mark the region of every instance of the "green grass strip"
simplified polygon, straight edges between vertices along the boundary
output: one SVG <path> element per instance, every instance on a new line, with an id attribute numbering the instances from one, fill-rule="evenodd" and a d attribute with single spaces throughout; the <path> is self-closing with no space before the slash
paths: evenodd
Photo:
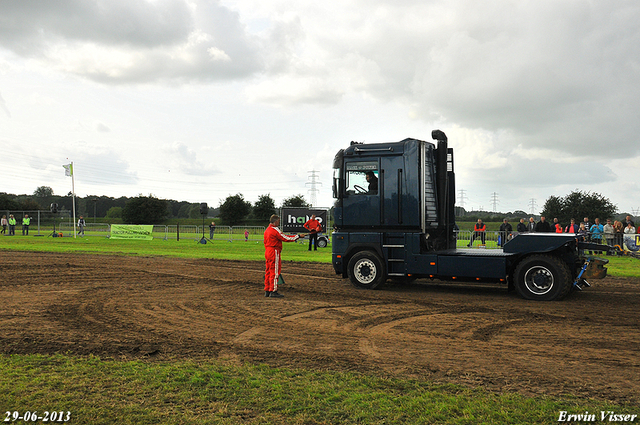
<path id="1" fill-rule="evenodd" d="M 600 411 L 612 410 L 618 414 L 639 412 L 631 406 L 620 406 L 597 401 L 572 398 L 526 397 L 512 393 L 500 394 L 448 384 L 437 384 L 413 380 L 382 378 L 359 373 L 278 369 L 262 365 L 228 365 L 214 360 L 202 362 L 187 361 L 157 362 L 104 360 L 97 357 L 81 358 L 58 355 L 0 355 L 0 406 L 3 421 L 9 412 L 70 412 L 72 424 L 391 424 L 512 424 L 516 423 L 545 424 L 557 422 L 560 411 L 581 414 L 587 411 L 600 417 Z"/>
<path id="2" fill-rule="evenodd" d="M 149 241 L 134 241 L 110 239 L 103 236 L 93 236 L 75 239 L 66 237 L 60 238 L 25 236 L 18 235 L 14 237 L 0 237 L 0 250 L 9 250 L 66 253 L 83 253 L 106 254 L 140 256 L 161 256 L 187 258 L 205 258 L 258 261 L 264 261 L 264 247 L 261 239 L 254 239 L 249 241 L 237 240 L 230 242 L 226 240 L 216 240 L 203 244 L 197 242 L 201 236 L 193 235 L 188 238 L 183 238 L 179 241 L 168 239 L 157 238 Z M 297 243 L 283 243 L 283 261 L 301 261 L 327 263 L 331 264 L 331 245 L 325 248 L 320 248 L 316 251 L 308 252 L 308 241 Z M 608 270 L 608 275 L 620 277 L 635 277 L 640 278 L 640 260 L 629 257 L 621 257 L 600 255 L 601 258 L 609 259 Z"/>
<path id="3" fill-rule="evenodd" d="M 188 238 L 182 238 L 178 241 L 158 238 L 149 241 L 121 240 L 95 236 L 79 238 L 73 238 L 65 237 L 61 238 L 22 236 L 0 237 L 0 249 L 41 252 L 70 253 L 83 253 L 106 254 L 141 256 L 162 256 L 186 258 L 208 258 L 238 260 L 249 260 L 264 261 L 264 246 L 262 240 L 238 241 L 216 240 L 202 244 L 197 241 L 202 237 L 192 236 Z M 308 241 L 283 243 L 283 261 L 303 261 L 331 263 L 331 247 L 320 248 L 316 251 L 308 252 Z"/>

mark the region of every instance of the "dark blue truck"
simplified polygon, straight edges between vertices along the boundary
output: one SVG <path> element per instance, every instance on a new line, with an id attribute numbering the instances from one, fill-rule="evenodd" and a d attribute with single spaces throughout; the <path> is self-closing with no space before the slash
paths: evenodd
<path id="1" fill-rule="evenodd" d="M 582 241 L 574 234 L 536 233 L 520 234 L 504 244 L 503 249 L 460 249 L 456 247 L 455 202 L 455 179 L 452 148 L 448 148 L 446 134 L 435 129 L 431 135 L 438 144 L 409 138 L 399 142 L 368 144 L 353 143 L 347 148 L 339 151 L 334 158 L 333 195 L 336 200 L 334 208 L 334 232 L 332 236 L 332 261 L 335 273 L 349 279 L 357 288 L 376 289 L 388 279 L 407 280 L 422 278 L 457 281 L 502 282 L 528 300 L 554 300 L 563 298 L 572 290 L 590 286 L 585 278 L 602 278 L 606 276 L 605 260 L 584 256 L 584 249 L 605 250 L 609 247 Z"/>

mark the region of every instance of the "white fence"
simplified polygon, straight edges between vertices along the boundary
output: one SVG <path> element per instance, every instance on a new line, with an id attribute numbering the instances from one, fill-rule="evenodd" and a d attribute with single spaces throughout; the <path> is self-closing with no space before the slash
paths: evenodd
<path id="1" fill-rule="evenodd" d="M 216 226 L 213 235 L 207 225 L 203 226 L 189 225 L 154 225 L 152 232 L 154 238 L 169 239 L 189 239 L 200 240 L 204 235 L 205 239 L 231 241 L 262 241 L 265 228 L 262 226 Z M 110 224 L 106 223 L 87 223 L 84 229 L 84 236 L 100 236 L 107 237 L 110 233 Z M 56 223 L 56 232 L 61 233 L 65 236 L 73 236 L 74 227 L 72 222 L 67 221 Z M 76 229 L 77 235 L 80 235 L 80 230 L 76 224 Z M 49 232 L 53 231 L 52 227 Z"/>

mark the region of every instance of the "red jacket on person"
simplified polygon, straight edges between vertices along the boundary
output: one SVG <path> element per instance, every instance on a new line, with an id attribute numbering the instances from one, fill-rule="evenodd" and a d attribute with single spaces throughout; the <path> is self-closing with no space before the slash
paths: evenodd
<path id="1" fill-rule="evenodd" d="M 270 224 L 267 228 L 264 233 L 264 242 L 265 248 L 274 248 L 280 251 L 282 250 L 282 241 L 288 242 L 292 242 L 296 241 L 300 237 L 297 235 L 286 235 L 277 227 L 272 224 Z"/>
<path id="2" fill-rule="evenodd" d="M 474 227 L 474 230 L 477 232 L 482 232 L 486 231 L 486 224 L 482 223 L 481 227 L 480 225 L 479 227 L 479 223 L 476 223 Z"/>
<path id="3" fill-rule="evenodd" d="M 575 224 L 571 224 L 567 226 L 565 230 L 565 233 L 578 233 L 579 231 L 579 225 Z"/>
<path id="4" fill-rule="evenodd" d="M 273 292 L 278 290 L 278 280 L 281 270 L 281 260 L 282 242 L 293 242 L 299 239 L 299 235 L 286 235 L 277 227 L 270 223 L 264 233 L 265 257 L 266 262 L 265 279 L 265 291 Z"/>
<path id="5" fill-rule="evenodd" d="M 321 231 L 322 231 L 322 227 L 320 223 L 317 219 L 310 219 L 302 226 L 306 229 L 310 231 L 310 233 L 317 233 Z"/>

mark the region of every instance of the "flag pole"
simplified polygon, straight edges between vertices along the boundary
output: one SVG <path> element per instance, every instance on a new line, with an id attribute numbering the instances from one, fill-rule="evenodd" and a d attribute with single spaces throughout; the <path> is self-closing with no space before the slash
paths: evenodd
<path id="1" fill-rule="evenodd" d="M 75 200 L 75 176 L 73 170 L 73 162 L 72 160 L 70 164 L 71 166 L 72 188 L 72 203 L 73 219 L 74 235 L 74 239 L 77 238 L 76 225 L 76 221 Z"/>

